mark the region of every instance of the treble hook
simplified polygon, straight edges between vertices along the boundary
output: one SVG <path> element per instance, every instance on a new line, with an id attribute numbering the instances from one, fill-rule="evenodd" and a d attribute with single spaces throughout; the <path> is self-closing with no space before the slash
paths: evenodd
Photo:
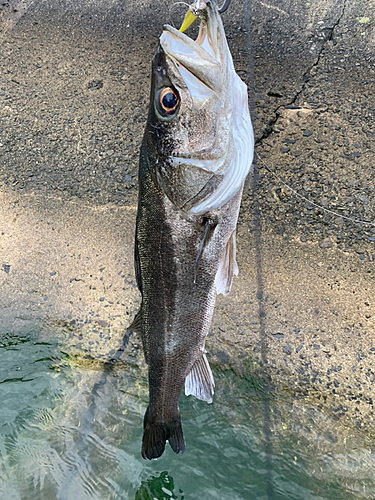
<path id="1" fill-rule="evenodd" d="M 221 7 L 218 8 L 219 13 L 222 14 L 227 10 L 231 2 L 231 0 L 224 0 L 224 1 Z"/>

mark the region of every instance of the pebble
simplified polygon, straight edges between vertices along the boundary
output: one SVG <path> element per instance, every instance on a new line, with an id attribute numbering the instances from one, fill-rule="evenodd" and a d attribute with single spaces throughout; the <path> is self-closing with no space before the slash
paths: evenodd
<path id="1" fill-rule="evenodd" d="M 307 239 L 305 235 L 301 235 L 300 240 L 300 241 L 304 243 L 305 241 L 306 243 Z"/>
<path id="2" fill-rule="evenodd" d="M 101 89 L 103 86 L 103 82 L 99 80 L 95 80 L 97 81 L 92 81 L 88 83 L 88 89 L 92 91 Z"/>
<path id="3" fill-rule="evenodd" d="M 322 248 L 332 248 L 332 242 L 329 238 L 325 238 L 319 242 L 319 247 Z"/>
<path id="4" fill-rule="evenodd" d="M 287 355 L 291 355 L 292 353 L 292 349 L 290 345 L 289 344 L 285 344 L 283 347 L 283 352 L 287 354 Z"/>
<path id="5" fill-rule="evenodd" d="M 8 274 L 9 274 L 10 270 L 10 265 L 6 264 L 2 264 L 3 271 Z"/>
<path id="6" fill-rule="evenodd" d="M 308 130 L 304 130 L 306 131 L 303 131 L 303 136 L 308 137 L 312 135 L 312 132 Z"/>
<path id="7" fill-rule="evenodd" d="M 229 362 L 229 355 L 224 351 L 217 351 L 216 354 L 216 356 L 220 363 L 224 364 L 228 364 Z"/>

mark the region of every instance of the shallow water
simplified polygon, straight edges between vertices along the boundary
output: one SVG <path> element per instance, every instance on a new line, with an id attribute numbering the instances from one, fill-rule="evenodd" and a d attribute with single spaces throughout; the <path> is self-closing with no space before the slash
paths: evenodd
<path id="1" fill-rule="evenodd" d="M 261 380 L 240 378 L 230 371 L 215 370 L 216 388 L 215 401 L 211 406 L 191 398 L 181 397 L 181 410 L 187 449 L 184 455 L 175 455 L 168 446 L 162 458 L 153 462 L 144 461 L 140 455 L 143 416 L 147 403 L 147 380 L 145 367 L 133 366 L 120 361 L 115 365 L 84 359 L 84 353 L 69 350 L 62 341 L 42 342 L 39 334 L 21 336 L 1 335 L 0 341 L 0 498 L 5 500 L 22 499 L 65 500 L 106 499 L 134 499 L 138 500 L 185 499 L 243 500 L 254 499 L 346 499 L 375 497 L 375 461 L 371 439 L 358 430 L 345 426 L 324 414 L 324 409 L 292 398 L 285 392 L 269 394 Z"/>

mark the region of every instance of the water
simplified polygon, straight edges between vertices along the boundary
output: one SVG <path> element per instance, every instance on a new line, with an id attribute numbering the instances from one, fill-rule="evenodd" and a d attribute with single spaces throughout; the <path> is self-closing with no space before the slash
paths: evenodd
<path id="1" fill-rule="evenodd" d="M 315 407 L 289 396 L 287 392 L 269 393 L 261 380 L 253 378 L 240 378 L 230 371 L 215 370 L 216 387 L 215 402 L 211 405 L 181 396 L 181 410 L 187 449 L 184 455 L 175 455 L 168 446 L 162 458 L 153 462 L 144 461 L 140 455 L 143 416 L 147 403 L 147 378 L 145 366 L 120 362 L 114 366 L 85 358 L 83 353 L 69 349 L 62 339 L 46 342 L 36 333 L 22 336 L 2 335 L 0 341 L 0 500 L 32 499 L 45 500 L 127 499 L 146 500 L 179 499 L 242 500 L 299 499 L 303 500 L 375 498 L 375 462 L 371 438 L 324 415 L 324 408 Z"/>

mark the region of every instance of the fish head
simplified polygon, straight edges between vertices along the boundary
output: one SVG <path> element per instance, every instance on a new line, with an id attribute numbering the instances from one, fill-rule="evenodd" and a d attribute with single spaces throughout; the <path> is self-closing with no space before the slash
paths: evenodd
<path id="1" fill-rule="evenodd" d="M 227 63 L 227 49 L 224 30 L 215 4 L 208 2 L 207 10 L 199 39 L 195 41 L 171 26 L 166 25 L 160 39 L 159 46 L 154 56 L 152 71 L 152 92 L 150 112 L 151 123 L 162 132 L 156 135 L 158 149 L 161 154 L 188 157 L 198 154 L 208 157 L 220 156 L 225 147 L 223 134 L 218 141 L 218 128 L 228 121 L 227 114 L 230 109 L 230 102 L 225 102 L 224 70 Z"/>
<path id="2" fill-rule="evenodd" d="M 231 55 L 227 43 L 223 25 L 215 1 L 207 1 L 207 6 L 202 15 L 198 38 L 194 40 L 171 26 L 166 25 L 160 38 L 159 46 L 153 58 L 151 98 L 147 129 L 158 160 L 157 176 L 159 182 L 170 200 L 179 208 L 187 212 L 203 213 L 214 207 L 212 201 L 200 207 L 201 202 L 212 198 L 224 179 L 228 169 L 235 156 L 236 146 L 235 136 L 240 116 L 235 116 L 239 106 L 244 108 L 248 116 L 247 89 L 235 72 Z M 220 206 L 238 191 L 239 184 L 236 191 L 225 189 L 225 196 L 219 195 L 214 205 Z M 245 126 L 249 124 L 252 132 L 249 116 Z"/>

